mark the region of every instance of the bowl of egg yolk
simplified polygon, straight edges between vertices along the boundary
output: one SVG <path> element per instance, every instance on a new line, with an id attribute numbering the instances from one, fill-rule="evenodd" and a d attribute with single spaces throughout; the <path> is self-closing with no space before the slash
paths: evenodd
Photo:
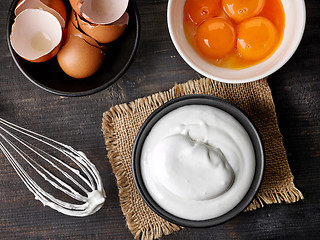
<path id="1" fill-rule="evenodd" d="M 306 12 L 304 0 L 248 0 L 244 1 L 232 0 L 168 0 L 167 17 L 169 32 L 174 45 L 181 56 L 188 65 L 204 76 L 218 81 L 230 83 L 241 83 L 254 81 L 268 76 L 283 66 L 293 55 L 301 41 L 304 31 L 306 19 Z"/>

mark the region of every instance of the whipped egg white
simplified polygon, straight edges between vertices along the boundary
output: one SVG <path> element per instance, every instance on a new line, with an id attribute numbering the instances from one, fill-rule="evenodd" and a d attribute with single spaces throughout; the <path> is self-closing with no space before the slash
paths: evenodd
<path id="1" fill-rule="evenodd" d="M 141 152 L 141 172 L 144 183 L 149 193 L 158 205 L 168 212 L 178 217 L 190 220 L 205 220 L 221 216 L 234 208 L 243 198 L 250 188 L 255 173 L 255 152 L 250 137 L 244 128 L 234 117 L 222 110 L 214 107 L 203 105 L 187 105 L 174 110 L 165 115 L 155 124 L 146 138 Z"/>

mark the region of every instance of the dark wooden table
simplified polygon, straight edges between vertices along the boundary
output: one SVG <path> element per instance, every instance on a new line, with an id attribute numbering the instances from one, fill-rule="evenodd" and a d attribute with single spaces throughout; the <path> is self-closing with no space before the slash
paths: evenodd
<path id="1" fill-rule="evenodd" d="M 6 18 L 11 0 L 2 0 L 0 4 L 0 117 L 17 123 L 28 128 L 70 145 L 85 152 L 101 173 L 107 196 L 106 202 L 102 209 L 94 215 L 84 218 L 68 217 L 41 205 L 40 201 L 35 201 L 33 196 L 22 183 L 6 159 L 0 158 L 0 239 L 132 239 L 133 237 L 127 228 L 119 204 L 116 182 L 110 166 L 107 160 L 101 128 L 102 113 L 114 105 L 133 100 L 140 97 L 171 88 L 176 83 L 181 83 L 191 79 L 196 79 L 201 76 L 191 69 L 180 57 L 171 42 L 166 23 L 166 14 L 167 0 L 136 0 L 140 12 L 142 29 L 140 46 L 133 62 L 126 74 L 112 86 L 100 92 L 90 96 L 75 98 L 60 97 L 46 92 L 33 85 L 19 71 L 9 53 L 6 41 Z M 268 78 L 275 102 L 280 128 L 283 135 L 290 165 L 295 178 L 295 184 L 304 194 L 306 200 L 291 204 L 274 204 L 252 212 L 244 213 L 227 223 L 216 227 L 201 229 L 193 229 L 187 228 L 162 239 L 320 239 L 320 227 L 320 18 L 320 0 L 306 0 L 307 12 L 307 23 L 305 33 L 300 46 L 290 61 L 278 71 Z"/>

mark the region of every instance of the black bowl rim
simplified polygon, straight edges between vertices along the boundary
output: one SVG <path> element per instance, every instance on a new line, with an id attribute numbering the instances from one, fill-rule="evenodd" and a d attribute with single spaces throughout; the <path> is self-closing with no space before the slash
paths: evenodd
<path id="1" fill-rule="evenodd" d="M 138 191 L 142 198 L 151 209 L 157 214 L 168 221 L 181 226 L 199 228 L 215 226 L 223 223 L 233 218 L 242 212 L 252 201 L 259 189 L 263 178 L 265 162 L 265 158 L 263 144 L 259 133 L 254 125 L 243 111 L 233 104 L 223 99 L 214 96 L 201 94 L 194 94 L 176 98 L 164 104 L 154 111 L 146 120 L 143 124 L 138 133 L 134 143 L 132 155 L 132 169 L 134 181 Z M 143 182 L 140 169 L 140 160 L 141 150 L 145 139 L 148 135 L 154 124 L 164 115 L 177 108 L 191 104 L 202 105 L 206 105 L 216 107 L 230 114 L 238 120 L 248 132 L 255 150 L 256 162 L 256 167 L 253 181 L 248 191 L 245 196 L 237 206 L 225 214 L 216 218 L 198 221 L 185 219 L 175 216 L 161 208 L 152 198 L 149 194 Z"/>
<path id="2" fill-rule="evenodd" d="M 140 33 L 141 29 L 140 20 L 140 16 L 138 8 L 135 0 L 128 0 L 132 3 L 135 14 L 136 26 L 137 24 L 136 33 L 135 43 L 133 49 L 133 50 L 126 64 L 117 75 L 104 84 L 96 88 L 86 91 L 74 92 L 60 91 L 46 86 L 42 84 L 35 79 L 25 71 L 24 67 L 20 64 L 19 60 L 14 51 L 10 43 L 11 26 L 10 24 L 11 20 L 11 16 L 19 0 L 14 0 L 11 4 L 8 14 L 7 19 L 7 42 L 10 53 L 14 61 L 18 68 L 28 80 L 38 87 L 50 93 L 61 96 L 70 97 L 77 97 L 90 95 L 98 92 L 110 86 L 114 83 L 121 77 L 122 77 L 129 67 L 133 60 L 139 46 L 140 40 Z"/>

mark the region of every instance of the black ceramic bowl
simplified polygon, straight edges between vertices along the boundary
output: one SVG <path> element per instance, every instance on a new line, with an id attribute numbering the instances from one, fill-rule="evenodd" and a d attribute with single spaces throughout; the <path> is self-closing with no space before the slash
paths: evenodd
<path id="1" fill-rule="evenodd" d="M 263 177 L 264 169 L 264 152 L 262 143 L 258 132 L 252 123 L 244 113 L 232 104 L 220 98 L 207 95 L 190 95 L 178 98 L 177 98 L 168 102 L 153 112 L 147 119 L 142 126 L 136 138 L 134 145 L 132 156 L 132 167 L 134 180 L 137 188 L 142 198 L 153 211 L 163 218 L 178 225 L 188 227 L 209 227 L 223 223 L 231 219 L 244 210 L 250 203 L 256 194 L 260 186 Z M 256 162 L 256 167 L 253 181 L 246 195 L 237 206 L 225 214 L 219 217 L 211 219 L 198 221 L 185 219 L 175 216 L 161 208 L 152 198 L 145 187 L 141 173 L 140 163 L 141 151 L 145 140 L 155 123 L 169 112 L 186 105 L 206 105 L 218 108 L 230 114 L 241 123 L 249 135 L 254 146 Z"/>
<path id="2" fill-rule="evenodd" d="M 125 72 L 129 66 L 137 50 L 140 36 L 140 22 L 138 10 L 134 0 L 130 0 L 127 10 L 129 14 L 129 23 L 124 34 L 118 39 L 112 43 L 108 44 L 108 48 L 105 61 L 97 73 L 87 78 L 81 79 L 76 79 L 69 76 L 62 71 L 55 57 L 46 62 L 40 63 L 34 63 L 26 61 L 16 54 L 10 43 L 10 37 L 11 29 L 15 16 L 14 11 L 19 0 L 14 0 L 11 5 L 8 15 L 7 24 L 7 40 L 10 52 L 16 64 L 22 73 L 33 83 L 39 87 L 51 93 L 63 96 L 82 96 L 92 94 L 107 88 L 120 78 Z M 70 12 L 71 8 L 68 0 L 64 0 L 68 12 Z"/>

